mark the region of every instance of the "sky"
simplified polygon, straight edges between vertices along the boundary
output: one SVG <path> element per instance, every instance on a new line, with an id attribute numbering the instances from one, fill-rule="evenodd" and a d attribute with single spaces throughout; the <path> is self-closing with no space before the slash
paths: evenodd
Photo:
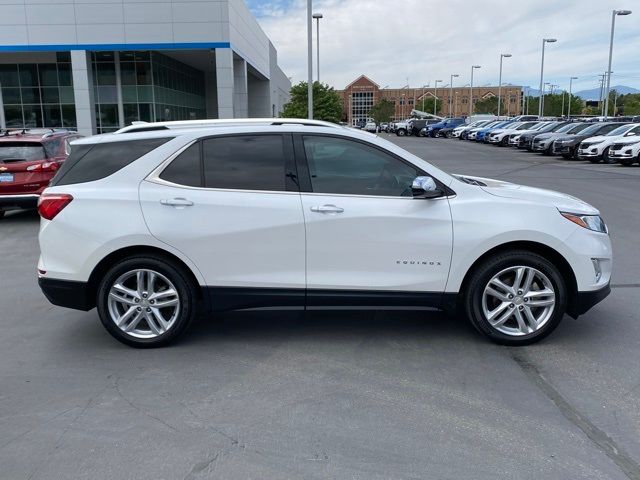
<path id="1" fill-rule="evenodd" d="M 444 81 L 439 86 L 449 83 L 451 74 L 460 74 L 454 81 L 454 87 L 469 84 L 471 65 L 481 65 L 474 73 L 474 85 L 498 85 L 500 53 L 510 53 L 513 57 L 503 59 L 503 83 L 539 88 L 542 38 L 557 38 L 557 43 L 547 44 L 545 55 L 545 80 L 568 90 L 570 76 L 580 77 L 572 83 L 575 91 L 598 87 L 598 75 L 607 70 L 612 10 L 637 10 L 628 16 L 616 16 L 616 23 L 611 84 L 640 88 L 640 2 L 635 0 L 486 0 L 479 2 L 467 0 L 313 0 L 313 11 L 325 15 L 320 22 L 320 80 L 340 90 L 364 73 L 382 87 L 399 88 L 408 83 L 411 87 L 433 86 L 436 79 Z M 278 51 L 279 64 L 294 83 L 307 78 L 306 0 L 245 0 Z M 314 19 L 314 56 L 315 52 L 315 23 Z"/>

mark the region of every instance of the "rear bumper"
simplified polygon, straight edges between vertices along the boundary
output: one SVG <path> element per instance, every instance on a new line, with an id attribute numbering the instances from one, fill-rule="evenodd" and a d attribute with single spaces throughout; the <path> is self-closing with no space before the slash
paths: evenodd
<path id="1" fill-rule="evenodd" d="M 27 209 L 32 208 L 36 208 L 39 196 L 38 194 L 25 194 L 21 195 L 17 194 L 18 195 L 0 195 L 0 208 L 23 208 Z"/>
<path id="2" fill-rule="evenodd" d="M 611 292 L 610 284 L 608 282 L 607 285 L 598 290 L 577 292 L 574 301 L 569 306 L 567 313 L 574 318 L 576 318 L 585 313 L 608 296 Z"/>
<path id="3" fill-rule="evenodd" d="M 74 309 L 86 311 L 90 310 L 95 307 L 95 301 L 90 298 L 88 284 L 84 282 L 54 279 L 43 277 L 38 278 L 39 285 L 43 293 L 50 303 L 59 306 Z"/>

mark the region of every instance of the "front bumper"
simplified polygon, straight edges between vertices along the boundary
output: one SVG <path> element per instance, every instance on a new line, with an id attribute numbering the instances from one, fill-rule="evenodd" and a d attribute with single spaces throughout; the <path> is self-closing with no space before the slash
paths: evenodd
<path id="1" fill-rule="evenodd" d="M 54 305 L 80 310 L 87 311 L 95 307 L 95 301 L 90 298 L 88 284 L 84 282 L 54 279 L 43 277 L 39 277 L 38 282 L 41 289 L 46 298 Z"/>
<path id="2" fill-rule="evenodd" d="M 0 209 L 9 209 L 20 208 L 27 209 L 36 208 L 39 197 L 39 194 L 13 194 L 11 195 L 0 195 Z"/>
<path id="3" fill-rule="evenodd" d="M 568 304 L 567 312 L 571 317 L 576 318 L 585 313 L 608 296 L 611 292 L 610 284 L 608 282 L 605 286 L 597 290 L 589 291 L 581 291 L 577 292 L 573 301 Z"/>
<path id="4" fill-rule="evenodd" d="M 573 146 L 569 144 L 558 144 L 554 143 L 552 150 L 553 153 L 557 155 L 568 155 L 573 153 Z"/>
<path id="5" fill-rule="evenodd" d="M 548 144 L 541 142 L 536 143 L 532 144 L 532 150 L 537 152 L 541 152 L 546 150 L 549 146 Z"/>
<path id="6" fill-rule="evenodd" d="M 578 157 L 581 158 L 599 158 L 603 155 L 597 150 L 593 151 L 582 149 L 578 149 Z"/>

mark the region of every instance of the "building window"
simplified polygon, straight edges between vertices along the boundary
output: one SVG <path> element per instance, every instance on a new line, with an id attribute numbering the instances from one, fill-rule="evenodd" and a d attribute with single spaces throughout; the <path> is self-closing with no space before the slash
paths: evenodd
<path id="1" fill-rule="evenodd" d="M 0 65 L 0 82 L 7 128 L 76 127 L 76 120 L 70 58 L 70 54 L 66 52 L 57 52 L 55 63 L 34 63 L 8 64 Z"/>
<path id="2" fill-rule="evenodd" d="M 374 99 L 373 92 L 353 92 L 351 95 L 351 119 L 352 125 L 355 125 L 358 120 L 366 120 L 369 116 L 370 111 L 374 104 Z"/>

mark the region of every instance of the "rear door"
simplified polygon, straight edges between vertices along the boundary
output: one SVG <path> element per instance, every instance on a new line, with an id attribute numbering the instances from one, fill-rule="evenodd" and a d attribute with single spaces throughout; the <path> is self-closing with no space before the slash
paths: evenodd
<path id="1" fill-rule="evenodd" d="M 252 134 L 216 136 L 196 141 L 177 154 L 162 171 L 142 182 L 140 189 L 140 200 L 149 229 L 154 236 L 181 251 L 198 266 L 213 296 L 214 308 L 236 308 L 287 305 L 303 306 L 305 281 L 305 232 L 300 197 L 297 185 L 291 134 Z"/>

